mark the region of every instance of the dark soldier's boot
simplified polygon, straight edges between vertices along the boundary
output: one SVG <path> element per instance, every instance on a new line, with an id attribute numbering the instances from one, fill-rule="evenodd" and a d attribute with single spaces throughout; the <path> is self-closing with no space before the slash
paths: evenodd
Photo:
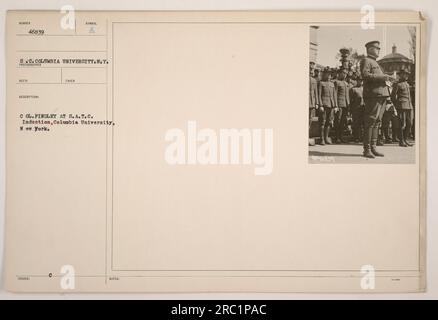
<path id="1" fill-rule="evenodd" d="M 359 135 L 359 143 L 363 143 L 364 135 L 365 134 L 361 133 Z"/>
<path id="2" fill-rule="evenodd" d="M 324 136 L 326 144 L 332 144 L 331 138 L 329 136 L 330 130 L 330 126 L 326 126 L 328 127 L 325 127 L 324 134 Z"/>
<path id="3" fill-rule="evenodd" d="M 364 157 L 374 159 L 375 157 L 371 151 L 370 149 L 370 145 L 364 145 L 364 149 L 363 154 Z"/>
<path id="4" fill-rule="evenodd" d="M 394 143 L 398 143 L 400 142 L 399 140 L 400 124 L 399 119 L 396 115 L 392 122 L 392 127 L 391 131 L 392 135 L 392 139 Z"/>
<path id="5" fill-rule="evenodd" d="M 373 134 L 373 129 L 371 126 L 367 125 L 365 125 L 363 133 L 363 156 L 367 158 L 374 158 L 374 156 L 371 152 L 370 150 L 370 146 Z"/>
<path id="6" fill-rule="evenodd" d="M 340 144 L 345 143 L 347 143 L 347 139 L 346 141 L 343 137 L 343 130 L 341 126 L 339 124 L 339 126 L 336 131 L 336 142 Z"/>
<path id="7" fill-rule="evenodd" d="M 392 133 L 393 133 L 392 136 L 392 141 L 396 143 L 400 142 L 399 137 L 398 138 L 396 133 L 398 130 L 396 132 L 395 128 L 391 129 L 393 130 Z"/>
<path id="8" fill-rule="evenodd" d="M 371 152 L 374 156 L 379 157 L 384 157 L 384 154 L 381 153 L 377 151 L 376 146 L 377 144 L 378 146 L 378 127 L 374 127 L 372 132 L 371 147 Z"/>
<path id="9" fill-rule="evenodd" d="M 335 121 L 334 132 L 334 136 L 332 140 L 333 145 L 334 144 L 338 144 L 339 142 L 339 134 L 338 125 Z"/>
<path id="10" fill-rule="evenodd" d="M 325 145 L 324 129 L 324 126 L 321 126 L 320 129 L 320 136 L 321 142 L 320 140 L 320 145 Z"/>
<path id="11" fill-rule="evenodd" d="M 380 137 L 377 139 L 376 145 L 379 146 L 384 146 L 383 138 L 384 139 L 382 136 L 378 136 Z"/>
<path id="12" fill-rule="evenodd" d="M 389 144 L 392 143 L 392 138 L 390 136 L 389 131 L 389 127 L 382 129 L 384 137 L 385 137 L 385 143 Z"/>
<path id="13" fill-rule="evenodd" d="M 404 133 L 403 139 L 404 143 L 408 146 L 413 146 L 413 144 L 411 144 L 411 143 L 407 141 L 407 139 L 410 135 L 409 131 L 407 129 Z"/>
<path id="14" fill-rule="evenodd" d="M 402 147 L 407 147 L 408 145 L 404 142 L 403 131 L 404 130 L 400 129 L 399 136 L 399 146 Z"/>
<path id="15" fill-rule="evenodd" d="M 342 135 L 342 133 L 339 139 L 341 143 L 347 144 L 348 142 L 348 140 L 344 139 Z"/>
<path id="16" fill-rule="evenodd" d="M 374 145 L 381 146 L 385 145 L 384 144 L 384 138 L 383 129 L 380 128 L 382 127 L 378 125 L 377 127 L 373 127 L 372 139 L 375 139 L 376 143 L 374 143 Z M 373 146 L 373 143 L 371 143 L 371 146 Z"/>
<path id="17" fill-rule="evenodd" d="M 376 141 L 376 145 L 379 146 L 384 146 L 384 138 L 383 134 L 379 134 Z"/>
<path id="18" fill-rule="evenodd" d="M 377 151 L 376 146 L 373 146 L 372 144 L 371 148 L 371 152 L 374 156 L 379 157 L 384 157 L 384 154 Z"/>

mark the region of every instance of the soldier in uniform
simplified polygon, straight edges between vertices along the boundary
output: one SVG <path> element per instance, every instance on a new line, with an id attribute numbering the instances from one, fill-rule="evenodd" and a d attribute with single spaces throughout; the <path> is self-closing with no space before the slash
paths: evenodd
<path id="1" fill-rule="evenodd" d="M 392 76 L 384 74 L 376 60 L 378 58 L 380 50 L 380 41 L 372 41 L 367 43 L 366 42 L 367 57 L 363 58 L 360 63 L 360 68 L 362 76 L 364 82 L 363 87 L 363 94 L 365 106 L 364 113 L 364 122 L 363 155 L 367 158 L 384 157 L 382 153 L 378 152 L 376 147 L 378 138 L 378 132 L 381 121 L 386 108 L 386 103 L 390 93 L 386 82 L 394 80 Z"/>
<path id="2" fill-rule="evenodd" d="M 320 70 L 318 69 L 314 69 L 314 77 L 317 81 L 318 85 L 319 84 L 320 78 Z"/>
<path id="3" fill-rule="evenodd" d="M 381 135 L 379 135 L 378 144 L 379 145 L 384 145 L 384 142 L 385 143 L 389 144 L 393 142 L 393 140 L 390 134 L 390 124 L 393 131 L 397 131 L 398 133 L 398 120 L 397 113 L 392 105 L 388 108 L 387 106 L 386 110 L 383 115 L 382 120 Z"/>
<path id="4" fill-rule="evenodd" d="M 310 62 L 309 68 L 310 72 L 309 79 L 309 88 L 310 90 L 309 95 L 310 93 L 309 100 L 309 129 L 310 129 L 312 122 L 313 117 L 315 117 L 316 109 L 318 108 L 319 104 L 318 89 L 318 85 L 317 80 L 313 77 L 314 73 L 315 62 Z"/>
<path id="5" fill-rule="evenodd" d="M 319 83 L 318 92 L 318 97 L 320 104 L 318 109 L 318 115 L 320 127 L 321 145 L 328 144 L 332 144 L 329 136 L 330 131 L 330 127 L 332 126 L 334 118 L 334 110 L 337 106 L 335 92 L 333 83 L 330 80 L 331 74 L 330 69 L 325 69 L 322 75 L 322 79 Z"/>
<path id="6" fill-rule="evenodd" d="M 348 85 L 349 89 L 351 89 L 355 87 L 356 85 L 356 79 L 354 75 L 354 72 L 350 70 L 348 73 L 347 78 L 346 76 L 346 81 Z"/>
<path id="7" fill-rule="evenodd" d="M 338 69 L 336 68 L 330 68 L 331 75 L 330 80 L 330 81 L 334 83 L 337 79 Z"/>
<path id="8" fill-rule="evenodd" d="M 410 87 L 407 81 L 409 74 L 408 70 L 400 70 L 400 81 L 394 85 L 393 90 L 391 94 L 391 98 L 397 110 L 399 122 L 399 145 L 403 147 L 412 146 L 407 140 L 410 136 L 412 124 L 412 119 L 413 109 L 411 97 L 410 92 Z"/>
<path id="9" fill-rule="evenodd" d="M 363 123 L 364 111 L 365 105 L 364 105 L 362 80 L 359 76 L 355 79 L 356 83 L 356 86 L 350 89 L 350 109 L 352 114 L 353 126 L 353 137 L 355 142 L 361 141 L 363 134 Z"/>
<path id="10" fill-rule="evenodd" d="M 415 113 L 416 115 L 415 108 L 415 74 L 413 78 L 413 80 L 410 75 L 408 79 L 408 83 L 410 86 L 410 95 L 413 108 L 412 115 L 412 124 L 413 124 L 410 130 L 411 132 L 411 136 L 406 138 L 407 139 L 411 138 L 415 140 Z"/>
<path id="11" fill-rule="evenodd" d="M 349 99 L 349 88 L 348 83 L 344 80 L 347 74 L 347 70 L 339 69 L 337 80 L 334 81 L 337 105 L 338 109 L 335 114 L 335 132 L 336 142 L 346 143 L 342 136 L 344 130 L 346 126 L 347 114 L 350 102 Z"/>

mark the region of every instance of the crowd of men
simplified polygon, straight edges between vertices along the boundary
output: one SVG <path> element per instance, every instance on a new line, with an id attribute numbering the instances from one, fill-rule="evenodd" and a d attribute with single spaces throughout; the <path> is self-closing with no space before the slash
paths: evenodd
<path id="1" fill-rule="evenodd" d="M 363 144 L 363 156 L 368 158 L 383 157 L 383 153 L 377 150 L 378 145 L 396 142 L 402 147 L 412 146 L 411 135 L 413 124 L 414 111 L 410 85 L 408 84 L 409 70 L 405 69 L 398 71 L 397 75 L 388 75 L 383 72 L 376 60 L 379 56 L 380 46 L 379 41 L 372 41 L 365 44 L 367 56 L 360 61 L 359 70 L 355 71 L 342 68 L 333 68 L 327 67 L 322 70 L 315 69 L 315 63 L 310 61 L 310 72 L 309 123 L 309 131 L 314 117 L 318 116 L 319 132 L 319 144 L 323 145 L 327 144 L 348 143 L 346 137 Z"/>

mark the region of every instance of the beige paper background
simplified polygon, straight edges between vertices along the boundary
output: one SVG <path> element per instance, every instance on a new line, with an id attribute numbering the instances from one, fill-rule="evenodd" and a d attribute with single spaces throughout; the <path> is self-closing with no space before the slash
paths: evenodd
<path id="1" fill-rule="evenodd" d="M 307 96 L 308 26 L 298 21 L 320 23 L 333 21 L 333 14 L 318 15 L 319 21 L 311 13 L 173 13 L 81 13 L 85 17 L 104 17 L 109 42 L 100 44 L 112 59 L 107 85 L 85 85 L 74 88 L 64 86 L 55 91 L 49 86 L 22 88 L 14 85 L 15 50 L 27 43 L 8 34 L 8 127 L 7 278 L 10 289 L 29 291 L 60 290 L 57 278 L 45 277 L 50 272 L 56 273 L 63 264 L 73 264 L 79 276 L 77 291 L 129 291 L 360 291 L 360 266 L 371 263 L 378 271 L 379 291 L 414 291 L 423 289 L 420 216 L 419 151 L 415 165 L 312 165 L 307 163 L 307 107 Z M 164 161 L 164 132 L 171 127 L 184 128 L 188 120 L 196 120 L 200 128 L 274 128 L 274 172 L 267 177 L 253 176 L 253 166 L 169 166 Z M 57 106 L 66 112 L 92 112 L 117 122 L 113 128 L 91 127 L 63 128 L 46 135 L 22 135 L 14 124 L 21 109 L 52 113 Z M 38 91 L 42 98 L 26 107 L 15 99 L 22 90 Z M 381 20 L 421 24 L 416 14 L 384 15 Z M 341 13 L 335 17 L 348 23 L 355 18 L 354 14 Z M 31 281 L 16 281 L 16 275 L 31 275 Z M 47 13 L 34 13 L 36 19 L 47 20 Z M 9 29 L 19 15 L 15 13 L 9 16 Z M 109 281 L 108 276 L 118 276 L 118 281 Z"/>

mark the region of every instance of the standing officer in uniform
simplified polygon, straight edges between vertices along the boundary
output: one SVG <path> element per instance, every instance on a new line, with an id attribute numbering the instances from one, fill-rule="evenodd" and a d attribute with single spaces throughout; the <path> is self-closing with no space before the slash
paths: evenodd
<path id="1" fill-rule="evenodd" d="M 387 105 L 386 110 L 383 115 L 382 119 L 381 134 L 378 139 L 378 145 L 390 144 L 394 141 L 391 136 L 390 133 L 390 125 L 391 123 L 392 132 L 394 137 L 394 132 L 398 132 L 398 124 L 399 120 L 396 109 L 391 105 Z"/>
<path id="2" fill-rule="evenodd" d="M 347 71 L 341 68 L 338 72 L 337 80 L 334 81 L 335 89 L 337 104 L 338 109 L 335 115 L 335 132 L 336 142 L 346 143 L 347 142 L 343 139 L 342 135 L 347 123 L 347 112 L 350 104 L 349 97 L 349 88 L 348 84 L 345 80 L 346 74 L 347 76 Z"/>
<path id="3" fill-rule="evenodd" d="M 329 135 L 331 125 L 332 127 L 334 116 L 334 110 L 336 107 L 336 99 L 334 87 L 333 83 L 330 80 L 331 74 L 330 70 L 326 68 L 322 74 L 322 79 L 319 83 L 318 90 L 318 97 L 320 104 L 318 110 L 318 115 L 320 127 L 321 145 L 330 144 L 331 142 Z"/>
<path id="4" fill-rule="evenodd" d="M 412 146 L 407 140 L 410 136 L 412 124 L 412 118 L 413 109 L 411 97 L 410 92 L 410 87 L 407 81 L 409 75 L 409 71 L 405 70 L 400 70 L 400 81 L 394 85 L 394 88 L 391 94 L 391 98 L 396 108 L 399 120 L 399 145 L 403 147 Z"/>
<path id="5" fill-rule="evenodd" d="M 367 43 L 366 42 L 367 57 L 363 58 L 360 63 L 360 69 L 364 83 L 363 88 L 363 94 L 365 106 L 364 113 L 364 124 L 363 155 L 367 158 L 374 158 L 377 156 L 383 157 L 384 155 L 377 151 L 376 147 L 378 138 L 378 132 L 382 117 L 386 109 L 386 102 L 389 97 L 389 89 L 386 83 L 387 82 L 395 79 L 391 76 L 384 74 L 376 60 L 379 55 L 380 49 L 380 41 L 372 41 Z"/>
<path id="6" fill-rule="evenodd" d="M 310 62 L 309 67 L 310 72 L 309 79 L 309 88 L 310 90 L 309 95 L 310 93 L 309 100 L 309 130 L 310 130 L 313 118 L 319 105 L 318 90 L 318 85 L 317 81 L 314 77 L 314 72 L 315 62 Z"/>

